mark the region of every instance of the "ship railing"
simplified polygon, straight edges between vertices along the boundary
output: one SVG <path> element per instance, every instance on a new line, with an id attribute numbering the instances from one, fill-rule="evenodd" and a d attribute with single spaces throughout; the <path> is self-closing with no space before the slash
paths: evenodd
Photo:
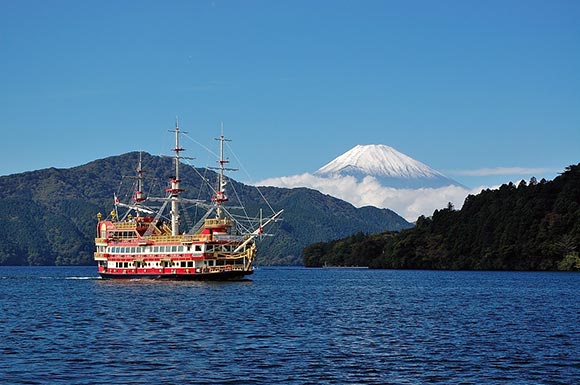
<path id="1" fill-rule="evenodd" d="M 234 253 L 229 253 L 217 252 L 215 253 L 217 258 L 223 258 L 227 260 L 236 260 L 241 259 L 245 257 L 247 253 L 245 252 L 241 252 L 233 254 Z"/>
<path id="2" fill-rule="evenodd" d="M 135 229 L 136 227 L 136 223 L 134 222 L 113 222 L 114 227 L 117 229 Z"/>
<path id="3" fill-rule="evenodd" d="M 232 223 L 231 219 L 227 218 L 223 218 L 221 219 L 206 219 L 205 222 L 205 226 L 227 226 L 232 224 Z"/>
<path id="4" fill-rule="evenodd" d="M 226 265 L 224 266 L 214 266 L 209 268 L 209 271 L 213 273 L 228 271 L 243 271 L 245 266 L 241 265 Z"/>
<path id="5" fill-rule="evenodd" d="M 214 239 L 217 241 L 236 242 L 240 242 L 246 239 L 245 238 L 244 236 L 234 235 L 214 235 Z"/>
<path id="6" fill-rule="evenodd" d="M 195 241 L 203 240 L 208 237 L 206 236 L 179 235 L 174 236 L 172 235 L 151 235 L 142 238 L 145 240 L 149 240 L 157 242 L 172 242 L 191 243 Z"/>

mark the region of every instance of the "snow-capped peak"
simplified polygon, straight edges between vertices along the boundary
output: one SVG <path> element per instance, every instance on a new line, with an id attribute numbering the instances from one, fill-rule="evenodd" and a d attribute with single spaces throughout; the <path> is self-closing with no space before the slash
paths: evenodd
<path id="1" fill-rule="evenodd" d="M 401 178 L 431 178 L 444 177 L 444 175 L 424 164 L 400 152 L 389 146 L 388 145 L 358 145 L 335 159 L 318 170 L 315 174 L 320 175 L 340 174 L 343 175 L 368 175 L 378 177 Z"/>

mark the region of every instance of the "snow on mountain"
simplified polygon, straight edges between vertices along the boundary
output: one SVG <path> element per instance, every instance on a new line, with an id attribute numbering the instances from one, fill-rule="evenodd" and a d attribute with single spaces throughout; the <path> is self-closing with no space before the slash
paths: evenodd
<path id="1" fill-rule="evenodd" d="M 358 145 L 341 155 L 318 170 L 315 174 L 332 174 L 337 173 L 341 174 L 348 173 L 355 171 L 364 174 L 376 176 L 405 177 L 410 178 L 439 176 L 443 175 L 428 166 L 400 152 L 389 146 L 383 145 Z"/>
<path id="2" fill-rule="evenodd" d="M 387 145 L 358 145 L 317 170 L 314 175 L 321 177 L 346 176 L 352 176 L 360 180 L 368 176 L 375 177 L 384 187 L 403 188 L 437 188 L 445 186 L 460 186 L 462 185 L 428 166 L 406 155 Z"/>

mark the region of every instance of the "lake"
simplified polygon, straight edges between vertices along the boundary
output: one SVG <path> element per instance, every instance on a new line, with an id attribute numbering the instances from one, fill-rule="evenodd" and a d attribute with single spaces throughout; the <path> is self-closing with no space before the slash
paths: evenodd
<path id="1" fill-rule="evenodd" d="M 259 268 L 248 282 L 105 281 L 97 278 L 95 267 L 0 267 L 0 383 L 5 384 L 552 384 L 571 384 L 580 381 L 580 274 L 570 273 L 410 271 L 345 269 Z"/>

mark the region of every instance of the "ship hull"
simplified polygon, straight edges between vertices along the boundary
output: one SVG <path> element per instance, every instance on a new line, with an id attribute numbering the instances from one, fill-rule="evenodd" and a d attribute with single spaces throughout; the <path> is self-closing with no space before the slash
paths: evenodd
<path id="1" fill-rule="evenodd" d="M 223 271 L 221 272 L 188 274 L 176 274 L 150 273 L 152 274 L 142 273 L 135 274 L 129 273 L 123 273 L 125 274 L 99 272 L 100 278 L 110 280 L 114 279 L 119 280 L 134 280 L 138 279 L 149 280 L 162 280 L 185 281 L 236 281 L 243 280 L 245 276 L 253 274 L 253 271 Z"/>

